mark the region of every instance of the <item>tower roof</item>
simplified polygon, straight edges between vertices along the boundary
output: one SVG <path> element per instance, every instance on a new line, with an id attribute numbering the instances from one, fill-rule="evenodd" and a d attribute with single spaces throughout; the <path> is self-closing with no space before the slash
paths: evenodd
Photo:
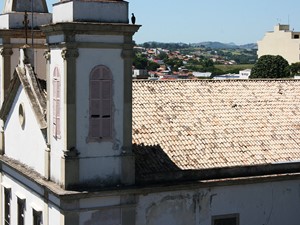
<path id="1" fill-rule="evenodd" d="M 48 13 L 48 10 L 47 5 L 45 0 L 33 0 L 33 2 L 30 0 L 6 0 L 3 13 L 19 12 L 32 11 L 38 13 Z M 32 8 L 33 5 L 33 10 Z"/>

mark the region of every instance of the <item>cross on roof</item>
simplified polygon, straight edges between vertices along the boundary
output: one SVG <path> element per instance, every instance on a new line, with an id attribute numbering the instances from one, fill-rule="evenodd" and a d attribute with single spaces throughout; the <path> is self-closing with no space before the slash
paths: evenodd
<path id="1" fill-rule="evenodd" d="M 23 22 L 25 30 L 25 44 L 28 45 L 27 39 L 28 35 L 28 27 L 29 23 L 27 10 L 26 12 L 25 10 L 24 18 Z"/>

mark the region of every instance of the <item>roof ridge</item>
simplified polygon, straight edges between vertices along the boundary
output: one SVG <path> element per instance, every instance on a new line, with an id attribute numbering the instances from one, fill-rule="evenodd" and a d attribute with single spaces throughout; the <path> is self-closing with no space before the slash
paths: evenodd
<path id="1" fill-rule="evenodd" d="M 134 79 L 133 82 L 136 83 L 149 83 L 154 82 L 152 83 L 159 82 L 179 82 L 177 83 L 184 82 L 194 82 L 213 83 L 240 83 L 245 82 L 245 83 L 264 82 L 300 82 L 300 79 L 226 79 L 222 80 L 204 79 L 195 80 L 193 79 L 187 79 L 169 80 L 152 80 L 138 79 Z"/>

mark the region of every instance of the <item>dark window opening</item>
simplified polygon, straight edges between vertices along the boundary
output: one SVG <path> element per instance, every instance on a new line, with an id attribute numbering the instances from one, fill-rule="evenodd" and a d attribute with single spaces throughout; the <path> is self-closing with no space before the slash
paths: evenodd
<path id="1" fill-rule="evenodd" d="M 10 202 L 11 196 L 11 189 L 9 188 L 4 188 L 4 219 L 5 223 L 3 224 L 8 225 L 10 225 L 10 220 L 11 214 L 10 210 L 11 200 Z"/>
<path id="2" fill-rule="evenodd" d="M 212 225 L 239 225 L 239 215 L 237 214 L 231 214 L 229 215 L 213 216 L 212 219 Z"/>
<path id="3" fill-rule="evenodd" d="M 25 199 L 22 199 L 18 198 L 18 203 L 17 201 L 18 205 L 18 225 L 24 225 L 25 215 Z"/>
<path id="4" fill-rule="evenodd" d="M 299 35 L 297 34 L 298 35 L 294 35 L 294 39 L 299 39 Z"/>
<path id="5" fill-rule="evenodd" d="M 38 210 L 33 209 L 33 225 L 41 225 L 42 223 L 42 212 L 40 211 L 36 211 Z"/>

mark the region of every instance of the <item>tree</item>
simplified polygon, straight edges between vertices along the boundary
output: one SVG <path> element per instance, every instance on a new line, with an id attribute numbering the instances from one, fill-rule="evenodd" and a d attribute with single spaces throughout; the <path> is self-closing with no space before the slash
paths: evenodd
<path id="1" fill-rule="evenodd" d="M 147 67 L 148 63 L 148 59 L 146 58 L 147 57 L 143 55 L 138 53 L 137 55 L 136 53 L 133 60 L 133 64 L 136 69 L 145 69 Z"/>
<path id="2" fill-rule="evenodd" d="M 300 73 L 300 62 L 296 62 L 298 63 L 292 63 L 290 66 L 290 70 L 292 75 L 299 75 Z"/>
<path id="3" fill-rule="evenodd" d="M 146 68 L 147 70 L 151 71 L 155 71 L 161 66 L 157 63 L 152 61 L 148 61 L 148 66 Z"/>
<path id="4" fill-rule="evenodd" d="M 268 55 L 263 55 L 257 61 L 252 69 L 250 78 L 281 78 L 290 77 L 290 68 L 288 62 L 282 56 L 276 55 L 278 56 Z"/>

